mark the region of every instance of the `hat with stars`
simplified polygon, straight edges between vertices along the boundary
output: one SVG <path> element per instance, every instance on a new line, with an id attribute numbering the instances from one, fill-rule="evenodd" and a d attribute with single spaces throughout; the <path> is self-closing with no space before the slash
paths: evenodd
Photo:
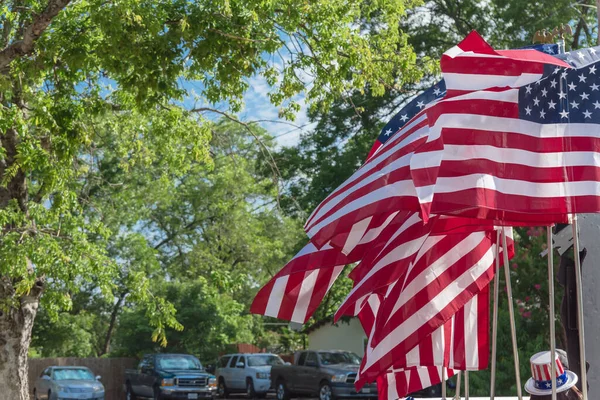
<path id="1" fill-rule="evenodd" d="M 532 376 L 525 384 L 525 390 L 532 395 L 546 395 L 552 393 L 551 370 L 551 351 L 545 351 L 536 354 L 531 357 L 530 361 Z M 571 388 L 576 385 L 578 378 L 576 374 L 564 368 L 557 351 L 555 355 L 556 375 L 556 388 L 557 393 L 563 392 Z"/>

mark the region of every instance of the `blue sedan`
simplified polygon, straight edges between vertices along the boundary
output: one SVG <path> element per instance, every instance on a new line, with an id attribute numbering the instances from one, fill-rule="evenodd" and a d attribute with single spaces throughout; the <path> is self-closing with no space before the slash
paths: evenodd
<path id="1" fill-rule="evenodd" d="M 95 377 L 91 370 L 85 367 L 65 367 L 53 366 L 45 369 L 36 381 L 34 388 L 34 400 L 61 400 L 82 399 L 105 400 L 105 390 L 103 385 L 99 381 L 100 377 Z"/>

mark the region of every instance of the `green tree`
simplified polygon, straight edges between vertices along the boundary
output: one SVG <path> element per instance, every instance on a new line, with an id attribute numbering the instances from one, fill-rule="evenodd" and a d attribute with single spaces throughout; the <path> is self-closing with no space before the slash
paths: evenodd
<path id="1" fill-rule="evenodd" d="M 3 308 L 0 320 L 0 339 L 7 344 L 0 357 L 0 383 L 7 398 L 22 400 L 27 398 L 27 355 L 33 322 L 40 298 L 50 314 L 70 305 L 70 296 L 86 281 L 95 280 L 106 294 L 113 292 L 112 277 L 118 274 L 118 263 L 112 262 L 102 239 L 111 235 L 94 213 L 87 214 L 79 184 L 104 154 L 102 135 L 113 137 L 119 167 L 159 165 L 172 172 L 186 173 L 192 161 L 207 162 L 211 124 L 202 115 L 224 111 L 214 106 L 223 104 L 227 113 L 239 112 L 250 76 L 263 75 L 272 87 L 271 100 L 289 118 L 299 106 L 291 98 L 303 91 L 314 108 L 326 109 L 333 100 L 345 92 L 369 86 L 374 93 L 381 93 L 396 80 L 411 80 L 421 76 L 406 36 L 395 24 L 415 2 L 402 0 L 368 1 L 225 1 L 146 0 L 142 1 L 66 0 L 9 0 L 2 3 L 0 49 L 0 183 L 0 223 L 2 227 L 0 242 L 0 298 Z M 174 314 L 166 302 L 157 301 L 147 304 L 147 313 L 155 327 L 154 338 L 161 339 L 167 326 L 177 326 L 176 320 L 159 316 Z M 203 85 L 197 98 L 184 83 L 195 79 Z M 195 101 L 203 103 L 191 112 L 182 105 Z M 136 284 L 138 299 L 143 300 L 146 286 Z M 396 75 L 397 66 L 401 65 L 406 75 Z"/>
<path id="2" fill-rule="evenodd" d="M 161 351 L 195 354 L 204 362 L 215 360 L 229 343 L 243 343 L 252 342 L 261 329 L 259 317 L 247 314 L 245 305 L 234 300 L 232 296 L 221 292 L 202 277 L 190 282 L 166 282 L 158 292 L 176 307 L 178 320 L 186 327 L 183 331 L 168 329 L 169 342 Z M 115 355 L 140 356 L 145 353 L 157 351 L 160 347 L 151 338 L 152 328 L 148 322 L 143 308 L 128 308 L 120 318 L 120 324 L 115 337 Z"/>
<path id="3" fill-rule="evenodd" d="M 273 143 L 264 130 L 254 127 L 251 134 L 242 125 L 231 122 L 223 122 L 214 126 L 210 148 L 213 164 L 193 163 L 186 174 L 157 177 L 158 169 L 133 166 L 126 169 L 117 168 L 107 150 L 95 173 L 86 178 L 88 215 L 96 215 L 113 233 L 107 239 L 108 254 L 117 262 L 118 273 L 113 279 L 116 300 L 109 301 L 98 293 L 97 285 L 90 283 L 73 296 L 72 309 L 59 317 L 70 316 L 68 324 L 61 320 L 45 318 L 44 323 L 35 325 L 32 345 L 38 355 L 80 355 L 82 348 L 89 349 L 92 356 L 100 356 L 111 353 L 111 340 L 119 326 L 123 308 L 128 309 L 124 320 L 132 321 L 148 310 L 148 301 L 139 298 L 139 285 L 147 285 L 149 298 L 162 298 L 166 279 L 174 285 L 185 285 L 202 277 L 205 284 L 247 311 L 257 287 L 293 254 L 293 248 L 302 234 L 302 229 L 296 222 L 282 216 L 276 206 L 277 194 L 269 180 L 258 173 L 256 166 L 262 156 L 261 149 L 272 149 Z M 67 329 L 88 332 L 78 348 L 72 347 Z M 152 324 L 146 320 L 131 343 L 137 340 L 141 345 L 151 340 L 153 332 L 146 338 L 140 338 Z M 209 348 L 222 348 L 223 344 L 212 338 L 197 338 Z M 194 291 L 182 291 L 177 297 L 180 304 L 188 304 L 185 295 L 193 295 Z M 134 347 L 129 351 L 121 344 L 116 354 L 137 354 Z M 89 314 L 96 318 L 91 325 L 83 316 L 80 321 L 75 317 Z M 55 330 L 66 333 L 48 340 Z M 178 320 L 185 332 L 189 328 L 184 320 Z M 260 138 L 261 146 L 254 138 Z"/>

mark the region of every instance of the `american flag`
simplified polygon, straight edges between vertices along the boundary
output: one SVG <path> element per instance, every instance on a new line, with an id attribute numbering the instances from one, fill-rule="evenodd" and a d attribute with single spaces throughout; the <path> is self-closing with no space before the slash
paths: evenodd
<path id="1" fill-rule="evenodd" d="M 459 310 L 488 285 L 493 275 L 495 251 L 495 236 L 489 232 L 477 232 L 468 234 L 454 234 L 429 238 L 403 279 L 390 286 L 380 307 L 371 342 L 373 348 L 365 357 L 361 366 L 360 376 L 357 380 L 358 387 L 375 379 L 379 375 L 393 366 L 423 340 L 450 320 Z M 509 248 L 509 256 L 513 255 Z"/>
<path id="2" fill-rule="evenodd" d="M 327 293 L 346 265 L 351 264 L 363 258 L 364 254 L 372 248 L 374 240 L 379 236 L 379 232 L 389 224 L 395 215 L 393 214 L 383 221 L 375 218 L 369 218 L 356 225 L 354 233 L 337 236 L 332 241 L 334 245 L 329 244 L 318 250 L 313 243 L 309 243 L 290 261 L 257 293 L 250 309 L 252 313 L 269 316 L 300 323 L 304 323 L 312 316 Z"/>
<path id="3" fill-rule="evenodd" d="M 459 246 L 463 237 L 459 234 L 470 234 L 477 231 L 491 231 L 495 227 L 488 221 L 483 221 L 441 216 L 437 216 L 424 223 L 416 212 L 403 212 L 397 214 L 393 221 L 381 232 L 380 236 L 355 269 L 351 272 L 350 276 L 356 283 L 336 313 L 335 320 L 339 319 L 342 315 L 356 315 L 369 295 L 375 293 L 385 293 L 389 285 L 401 278 L 412 269 L 411 265 L 420 251 L 425 254 L 433 253 L 440 257 L 442 252 L 449 251 L 454 245 Z"/>
<path id="4" fill-rule="evenodd" d="M 439 383 L 442 381 L 442 374 L 441 367 L 433 366 L 413 366 L 402 368 L 390 369 L 377 378 L 378 394 L 379 400 L 395 400 L 408 394 L 408 393 L 415 392 Z M 359 319 L 367 336 L 371 337 L 372 332 L 381 300 L 381 296 L 373 294 L 367 299 L 366 304 L 358 314 Z M 424 346 L 433 356 L 433 341 L 429 340 L 424 340 Z M 448 378 L 454 375 L 454 371 L 446 368 L 446 377 Z M 443 355 L 445 351 L 440 351 L 439 354 Z"/>
<path id="5" fill-rule="evenodd" d="M 367 159 L 371 158 L 381 147 L 385 143 L 401 129 L 407 123 L 427 105 L 434 101 L 443 97 L 446 93 L 446 89 L 444 79 L 438 82 L 418 95 L 408 103 L 385 125 L 370 151 Z"/>
<path id="6" fill-rule="evenodd" d="M 425 209 L 430 212 L 487 218 L 519 220 L 535 224 L 565 222 L 568 214 L 580 212 L 600 212 L 600 171 L 598 147 L 600 143 L 600 66 L 597 55 L 600 49 L 592 48 L 571 53 L 563 56 L 578 68 L 545 67 L 542 79 L 515 89 L 485 90 L 439 102 L 426 111 L 431 125 L 430 143 L 437 142 L 436 151 L 428 152 L 425 146 L 418 150 L 424 157 L 413 177 Z"/>
<path id="7" fill-rule="evenodd" d="M 442 79 L 418 95 L 404 106 L 382 129 L 380 134 L 371 149 L 367 158 L 369 158 L 391 137 L 398 131 L 420 111 L 426 106 L 436 100 L 440 99 L 446 95 L 446 85 L 444 79 Z M 524 47 L 521 49 L 530 49 L 540 51 L 544 53 L 554 55 L 558 54 L 558 44 L 536 44 Z"/>
<path id="8" fill-rule="evenodd" d="M 441 329 L 445 329 L 477 295 L 491 277 L 488 255 L 493 248 L 489 233 L 492 229 L 490 220 L 475 230 L 467 218 L 434 217 L 435 223 L 420 234 L 400 240 L 402 226 L 413 227 L 411 220 L 415 218 L 424 226 L 415 211 L 419 210 L 419 198 L 412 182 L 411 158 L 415 149 L 422 149 L 430 137 L 428 114 L 425 108 L 435 109 L 435 104 L 444 93 L 445 82 L 441 81 L 410 103 L 385 127 L 370 153 L 365 165 L 322 203 L 307 221 L 306 227 L 312 242 L 302 251 L 260 291 L 252 307 L 253 312 L 304 323 L 312 314 L 346 264 L 363 260 L 351 275 L 357 278 L 355 289 L 346 303 L 350 314 L 361 315 L 374 296 L 385 296 L 386 318 L 381 317 L 373 336 L 369 365 L 361 379 L 373 380 L 379 373 L 382 380 L 394 379 L 396 393 L 401 381 L 408 387 L 410 382 L 434 382 L 439 366 L 405 365 L 401 372 L 391 359 L 401 359 L 409 354 L 421 354 Z M 550 62 L 532 51 L 495 52 L 477 34 L 471 34 L 443 63 L 455 72 L 463 65 L 474 62 L 491 62 L 486 79 L 513 84 L 541 77 L 539 66 Z M 442 264 L 436 260 L 457 255 L 460 257 L 443 271 L 443 279 L 430 281 L 424 272 Z M 450 95 L 464 96 L 465 76 L 450 76 Z M 468 92 L 480 89 L 479 84 L 486 85 L 479 75 L 468 78 Z M 404 334 L 390 339 L 400 329 Z M 475 54 L 484 48 L 484 57 Z M 442 296 L 437 296 L 435 290 L 443 290 Z M 415 315 L 417 309 L 426 313 Z M 462 361 L 473 360 L 468 355 Z M 405 245 L 415 240 L 414 246 Z M 506 69 L 511 77 L 507 81 Z M 469 243 L 476 245 L 469 250 Z M 423 378 L 429 373 L 429 380 Z"/>
<path id="9" fill-rule="evenodd" d="M 457 370 L 481 370 L 487 368 L 489 360 L 489 287 L 486 287 L 474 297 L 448 321 L 438 329 L 424 339 L 403 357 L 399 358 L 394 366 L 378 377 L 377 381 L 380 400 L 395 400 L 408 394 L 442 382 L 442 368 L 446 369 L 446 379 L 452 377 Z M 381 299 L 376 295 L 372 295 L 359 315 L 367 336 L 370 336 Z"/>
<path id="10" fill-rule="evenodd" d="M 439 152 L 441 143 L 432 139 L 428 109 L 436 109 L 439 99 L 428 105 L 418 104 L 417 108 L 422 109 L 368 159 L 363 166 L 327 197 L 313 212 L 305 224 L 305 229 L 312 242 L 319 247 L 327 243 L 333 236 L 349 231 L 358 222 L 373 215 L 385 215 L 399 210 L 424 211 L 425 221 L 431 213 L 423 203 L 427 203 L 429 187 L 435 175 L 429 174 L 430 164 L 429 154 Z M 442 66 L 446 68 L 444 75 L 447 92 L 463 93 L 467 90 L 477 90 L 485 87 L 536 81 L 541 77 L 545 64 L 567 64 L 551 56 L 535 50 L 511 50 L 496 52 L 474 31 L 458 45 L 446 53 L 442 59 Z M 420 168 L 419 184 L 416 189 L 412 169 Z M 489 66 L 481 73 L 466 73 L 473 71 L 473 65 Z"/>

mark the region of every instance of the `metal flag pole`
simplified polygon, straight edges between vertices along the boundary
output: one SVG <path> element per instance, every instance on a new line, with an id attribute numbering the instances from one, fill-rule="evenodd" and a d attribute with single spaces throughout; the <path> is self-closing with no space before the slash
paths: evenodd
<path id="1" fill-rule="evenodd" d="M 446 379 L 447 381 L 446 367 L 442 366 L 442 389 L 441 387 L 442 393 L 442 399 L 445 400 L 446 400 L 447 393 L 446 392 Z"/>
<path id="2" fill-rule="evenodd" d="M 520 373 L 520 369 L 516 331 L 513 301 L 511 284 L 508 257 L 505 227 L 502 227 L 502 240 L 503 252 L 502 250 L 504 266 L 508 299 L 510 324 L 512 341 L 514 360 L 516 384 L 517 386 L 517 396 L 519 400 L 522 400 L 522 391 Z"/>
<path id="3" fill-rule="evenodd" d="M 494 400 L 495 396 L 496 365 L 497 357 L 497 334 L 498 314 L 499 302 L 500 258 L 499 254 L 500 242 L 500 232 L 498 229 L 497 232 L 495 258 L 495 271 L 494 282 L 493 305 L 492 337 L 492 352 L 491 369 L 490 392 L 490 400 Z"/>
<path id="4" fill-rule="evenodd" d="M 584 316 L 583 313 L 583 297 L 580 255 L 580 248 L 578 236 L 578 226 L 577 215 L 573 213 L 572 220 L 574 255 L 576 281 L 577 293 L 578 315 L 578 328 L 579 336 L 580 358 L 580 376 L 582 384 L 582 388 L 583 400 L 588 400 L 587 379 L 587 368 L 585 350 Z"/>
<path id="5" fill-rule="evenodd" d="M 456 375 L 457 376 L 457 380 L 456 387 L 455 395 L 454 399 L 456 400 L 460 400 L 461 398 L 460 394 L 461 386 L 461 371 L 458 371 Z"/>
<path id="6" fill-rule="evenodd" d="M 556 364 L 554 360 L 556 356 L 555 329 L 555 313 L 554 290 L 553 254 L 552 245 L 553 247 L 552 234 L 552 226 L 547 226 L 547 247 L 548 251 L 547 256 L 548 260 L 548 273 L 549 295 L 550 326 L 550 336 L 551 358 L 551 368 L 552 400 L 557 400 L 556 374 Z"/>
<path id="7" fill-rule="evenodd" d="M 464 386 L 465 400 L 469 400 L 469 372 L 470 371 L 466 370 L 464 372 Z"/>

